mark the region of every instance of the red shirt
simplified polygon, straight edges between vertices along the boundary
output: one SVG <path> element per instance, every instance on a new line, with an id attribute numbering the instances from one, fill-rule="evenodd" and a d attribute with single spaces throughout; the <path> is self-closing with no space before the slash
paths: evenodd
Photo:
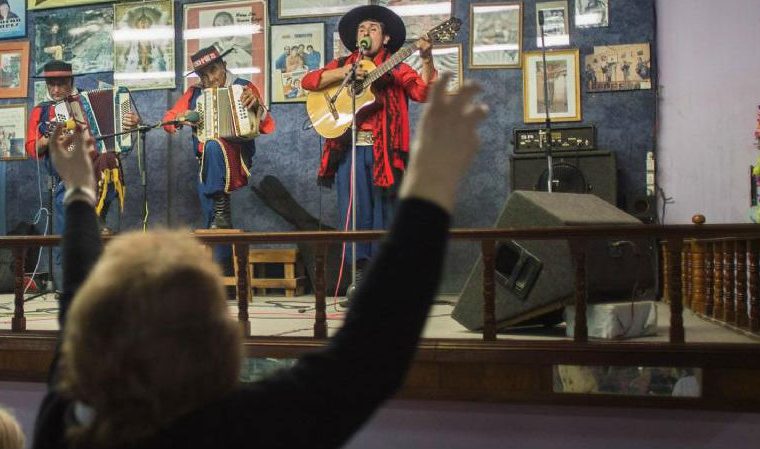
<path id="1" fill-rule="evenodd" d="M 428 86 L 414 69 L 405 63 L 401 63 L 380 79 L 388 83 L 380 89 L 373 88 L 376 98 L 376 103 L 380 106 L 370 111 L 360 119 L 359 129 L 372 130 L 374 139 L 374 156 L 373 179 L 374 184 L 381 187 L 391 187 L 395 181 L 392 168 L 404 170 L 409 149 L 410 132 L 409 128 L 408 99 L 423 103 L 427 97 Z M 350 139 L 343 138 L 326 139 L 318 175 L 320 182 L 331 183 L 343 152 L 351 146 Z M 359 57 L 358 52 L 354 52 L 343 61 L 333 60 L 324 67 L 306 74 L 301 82 L 303 88 L 309 90 L 317 90 L 323 71 L 340 68 L 340 61 L 344 66 L 352 63 Z M 391 55 L 382 48 L 372 60 L 377 67 Z M 432 80 L 438 74 L 434 70 Z"/>

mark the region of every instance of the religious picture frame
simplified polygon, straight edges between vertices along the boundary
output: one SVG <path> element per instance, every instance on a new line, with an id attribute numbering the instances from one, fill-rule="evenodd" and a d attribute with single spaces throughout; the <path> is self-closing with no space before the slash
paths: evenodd
<path id="1" fill-rule="evenodd" d="M 71 63 L 74 75 L 113 71 L 113 19 L 114 9 L 111 5 L 106 7 L 78 10 L 68 8 L 47 12 L 44 20 L 37 20 L 34 27 L 34 75 L 40 74 L 45 63 L 55 59 L 63 60 Z"/>
<path id="2" fill-rule="evenodd" d="M 269 104 L 268 87 L 268 13 L 266 0 L 241 0 L 188 4 L 184 5 L 183 39 L 184 43 L 184 59 L 185 89 L 199 82 L 197 75 L 192 72 L 191 55 L 203 48 L 214 45 L 223 52 L 232 51 L 224 57 L 228 70 L 238 77 L 251 81 L 259 91 L 265 104 Z"/>
<path id="3" fill-rule="evenodd" d="M 102 3 L 109 3 L 111 0 L 27 0 L 27 10 L 35 10 L 55 8 Z"/>
<path id="4" fill-rule="evenodd" d="M 13 41 L 11 42 L 0 42 L 0 98 L 24 98 L 27 96 L 29 57 L 29 51 L 30 47 L 28 41 Z"/>
<path id="5" fill-rule="evenodd" d="M 114 58 L 114 85 L 125 86 L 131 90 L 170 89 L 176 88 L 174 8 L 172 0 L 160 0 L 137 3 L 133 2 L 128 3 L 114 4 L 113 54 Z"/>
<path id="6" fill-rule="evenodd" d="M 615 45 L 605 46 L 595 46 L 593 53 L 585 56 L 583 69 L 584 83 L 587 92 L 597 92 L 635 90 L 646 90 L 652 88 L 650 47 L 648 43 Z"/>
<path id="7" fill-rule="evenodd" d="M 552 122 L 582 121 L 580 90 L 579 57 L 579 49 L 574 49 L 552 50 L 546 52 L 546 70 L 549 74 L 547 86 L 549 101 L 545 101 L 544 73 L 542 55 L 542 51 L 523 52 L 523 93 L 524 123 L 543 123 L 546 119 L 547 103 Z"/>
<path id="8" fill-rule="evenodd" d="M 25 0 L 8 0 L 0 6 L 0 39 L 22 38 L 26 36 L 26 25 Z"/>
<path id="9" fill-rule="evenodd" d="M 342 15 L 356 7 L 370 4 L 370 0 L 322 0 L 318 1 L 310 0 L 278 0 L 278 19 L 285 19 Z"/>
<path id="10" fill-rule="evenodd" d="M 406 28 L 406 41 L 418 40 L 423 34 L 451 17 L 453 10 L 453 0 L 376 0 L 375 4 L 389 8 L 399 15 L 404 23 Z"/>
<path id="11" fill-rule="evenodd" d="M 306 101 L 306 92 L 301 86 L 301 81 L 306 73 L 324 66 L 326 49 L 325 40 L 325 23 L 312 23 L 277 25 L 270 26 L 270 41 L 271 45 L 269 66 L 271 74 L 271 103 L 293 103 Z"/>
<path id="12" fill-rule="evenodd" d="M 540 32 L 539 15 L 543 11 L 544 23 L 543 27 L 544 31 L 543 43 L 546 47 L 565 46 L 570 45 L 568 6 L 567 0 L 560 0 L 556 1 L 542 1 L 536 3 L 536 46 L 542 49 L 542 37 Z"/>
<path id="13" fill-rule="evenodd" d="M 505 68 L 519 68 L 522 62 L 521 58 L 522 46 L 522 2 L 505 2 L 503 3 L 478 3 L 470 5 L 470 23 L 469 68 L 474 69 Z"/>
<path id="14" fill-rule="evenodd" d="M 453 74 L 446 88 L 446 92 L 449 94 L 455 93 L 462 86 L 463 81 L 462 44 L 449 44 L 447 45 L 437 45 L 432 48 L 434 64 L 439 76 L 447 72 Z M 404 61 L 419 73 L 421 74 L 422 66 L 422 62 L 418 52 L 415 52 Z"/>
<path id="15" fill-rule="evenodd" d="M 20 104 L 8 104 L 0 105 L 0 160 L 4 161 L 23 160 L 28 158 L 25 148 L 25 143 L 27 120 L 27 106 L 24 102 Z"/>
<path id="16" fill-rule="evenodd" d="M 575 13 L 574 20 L 576 28 L 588 28 L 605 27 L 609 26 L 609 4 L 611 0 L 575 0 Z"/>

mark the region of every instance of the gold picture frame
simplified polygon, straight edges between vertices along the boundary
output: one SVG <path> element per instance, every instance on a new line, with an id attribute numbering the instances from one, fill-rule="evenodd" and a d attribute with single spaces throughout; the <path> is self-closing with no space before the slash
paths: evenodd
<path id="1" fill-rule="evenodd" d="M 546 121 L 546 105 L 549 104 L 550 118 L 552 122 L 561 122 L 582 121 L 582 115 L 580 87 L 579 49 L 569 49 L 546 51 L 547 72 L 550 74 L 547 88 L 551 102 L 544 101 L 543 63 L 541 51 L 523 52 L 523 95 L 524 123 L 540 123 Z"/>
<path id="2" fill-rule="evenodd" d="M 9 98 L 24 98 L 27 96 L 29 57 L 29 50 L 30 46 L 28 41 L 13 41 L 11 42 L 0 42 L 0 98 L 4 99 Z"/>

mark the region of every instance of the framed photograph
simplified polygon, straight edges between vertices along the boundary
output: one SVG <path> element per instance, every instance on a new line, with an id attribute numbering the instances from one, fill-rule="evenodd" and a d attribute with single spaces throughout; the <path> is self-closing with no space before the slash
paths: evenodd
<path id="1" fill-rule="evenodd" d="M 16 41 L 14 42 L 0 42 L 0 98 L 23 98 L 27 96 L 27 92 L 29 56 L 29 41 Z"/>
<path id="2" fill-rule="evenodd" d="M 270 63 L 272 92 L 271 101 L 275 103 L 292 102 L 306 102 L 306 92 L 301 86 L 301 80 L 307 72 L 318 69 L 325 64 L 325 23 L 308 23 L 295 25 L 271 25 L 271 42 Z"/>
<path id="3" fill-rule="evenodd" d="M 289 18 L 295 18 L 325 16 L 341 15 L 355 7 L 370 4 L 370 0 L 322 0 L 318 1 L 310 0 L 279 0 L 278 18 L 282 19 Z"/>
<path id="4" fill-rule="evenodd" d="M 185 43 L 184 66 L 183 74 L 192 70 L 192 66 L 190 56 L 202 48 L 215 45 L 223 51 L 234 50 L 224 57 L 228 69 L 238 77 L 249 80 L 257 87 L 266 103 L 268 103 L 267 45 L 268 33 L 267 0 L 246 0 L 188 4 L 184 5 L 184 25 L 183 38 Z M 193 73 L 185 78 L 185 89 L 199 81 L 197 75 Z"/>
<path id="5" fill-rule="evenodd" d="M 342 42 L 339 35 L 339 31 L 333 31 L 332 46 L 333 51 L 332 55 L 332 59 L 336 59 L 342 57 L 346 57 L 350 55 L 351 51 L 347 48 L 345 46 Z"/>
<path id="6" fill-rule="evenodd" d="M 524 119 L 525 123 L 539 123 L 545 121 L 547 105 L 552 122 L 580 121 L 582 119 L 580 97 L 579 56 L 579 49 L 569 49 L 565 50 L 553 50 L 546 53 L 546 90 L 549 96 L 545 96 L 544 71 L 541 51 L 525 52 L 523 56 L 523 81 Z"/>
<path id="7" fill-rule="evenodd" d="M 51 8 L 57 8 L 67 6 L 73 6 L 80 5 L 102 3 L 106 3 L 110 0 L 27 0 L 27 9 L 30 10 L 46 9 Z"/>
<path id="8" fill-rule="evenodd" d="M 114 4 L 114 30 L 113 34 L 114 76 L 114 85 L 125 86 L 132 90 L 175 88 L 174 9 L 172 0 L 149 1 L 151 2 Z"/>
<path id="9" fill-rule="evenodd" d="M 510 2 L 506 3 L 470 4 L 470 44 L 469 67 L 474 69 L 483 68 L 519 68 L 521 64 L 522 20 L 522 4 L 518 2 Z"/>
<path id="10" fill-rule="evenodd" d="M 452 93 L 459 89 L 463 82 L 462 49 L 462 44 L 451 44 L 449 45 L 438 45 L 433 47 L 433 56 L 435 68 L 437 69 L 439 76 L 446 72 L 452 73 L 452 77 L 447 87 L 447 92 Z M 422 66 L 422 62 L 419 56 L 419 52 L 415 52 L 404 61 L 419 73 L 421 73 Z"/>
<path id="11" fill-rule="evenodd" d="M 588 92 L 596 92 L 651 89 L 650 62 L 650 48 L 648 43 L 594 47 L 594 53 L 584 57 L 584 84 Z"/>
<path id="12" fill-rule="evenodd" d="M 582 28 L 607 27 L 609 24 L 609 0 L 575 0 L 575 28 Z"/>
<path id="13" fill-rule="evenodd" d="M 0 160 L 6 161 L 11 160 L 20 160 L 27 159 L 25 148 L 25 143 L 27 116 L 27 108 L 26 104 L 11 104 L 7 105 L 0 105 Z"/>
<path id="14" fill-rule="evenodd" d="M 26 19 L 24 0 L 8 0 L 0 4 L 0 39 L 18 38 L 22 38 L 26 36 Z"/>
<path id="15" fill-rule="evenodd" d="M 113 71 L 113 7 L 109 6 L 103 8 L 83 10 L 62 9 L 47 13 L 44 20 L 38 20 L 35 25 L 34 52 L 34 74 L 40 74 L 44 64 L 53 59 L 60 59 L 71 63 L 74 74 L 80 74 Z"/>
<path id="16" fill-rule="evenodd" d="M 389 8 L 399 15 L 402 19 L 406 27 L 406 37 L 407 41 L 415 40 L 434 27 L 450 18 L 452 13 L 452 0 L 377 0 L 375 3 Z"/>
<path id="17" fill-rule="evenodd" d="M 543 12 L 544 24 L 543 28 L 544 32 L 543 41 L 546 47 L 561 46 L 566 46 L 570 44 L 569 33 L 568 8 L 567 0 L 556 1 L 536 2 L 536 31 L 537 35 L 536 40 L 538 48 L 542 48 L 542 38 L 540 33 L 539 16 Z"/>

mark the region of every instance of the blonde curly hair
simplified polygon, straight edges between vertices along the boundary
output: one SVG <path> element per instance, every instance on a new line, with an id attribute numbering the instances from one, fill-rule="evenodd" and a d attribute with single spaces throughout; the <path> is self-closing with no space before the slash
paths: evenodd
<path id="1" fill-rule="evenodd" d="M 96 447 L 133 442 L 148 437 L 173 420 L 231 391 L 238 382 L 242 350 L 240 328 L 229 315 L 219 270 L 199 243 L 186 232 L 172 231 L 157 231 L 148 233 L 129 233 L 115 239 L 107 245 L 102 256 L 76 295 L 70 308 L 63 337 L 60 387 L 64 393 L 94 409 L 94 421 L 69 429 L 69 435 L 73 443 Z"/>
<path id="2" fill-rule="evenodd" d="M 0 407 L 0 449 L 23 449 L 25 444 L 25 436 L 17 420 L 10 412 L 1 406 Z"/>

